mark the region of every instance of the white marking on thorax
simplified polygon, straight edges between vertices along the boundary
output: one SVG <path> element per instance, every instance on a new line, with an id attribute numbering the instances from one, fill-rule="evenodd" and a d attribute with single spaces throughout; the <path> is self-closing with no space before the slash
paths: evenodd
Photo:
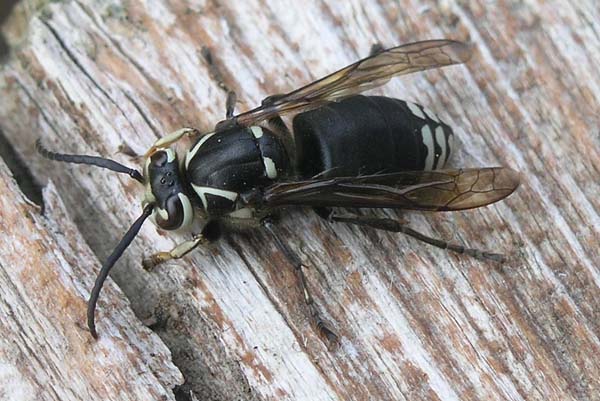
<path id="1" fill-rule="evenodd" d="M 426 115 L 432 120 L 438 123 L 440 123 L 440 121 L 436 114 L 434 113 L 429 109 L 425 107 L 423 107 L 423 110 Z"/>
<path id="2" fill-rule="evenodd" d="M 254 209 L 248 208 L 242 208 L 228 214 L 229 217 L 239 219 L 249 219 L 253 218 L 254 213 Z"/>
<path id="3" fill-rule="evenodd" d="M 413 115 L 414 115 L 422 119 L 424 119 L 426 118 L 419 106 L 411 102 L 407 101 L 405 103 Z"/>
<path id="4" fill-rule="evenodd" d="M 277 178 L 277 173 L 276 166 L 274 162 L 271 158 L 267 157 L 263 157 L 263 161 L 265 168 L 266 173 L 268 178 L 273 179 Z"/>
<path id="5" fill-rule="evenodd" d="M 203 186 L 199 186 L 194 184 L 191 184 L 195 192 L 197 193 L 201 200 L 205 209 L 208 210 L 208 203 L 206 198 L 206 194 L 210 194 L 210 195 L 222 197 L 230 200 L 235 203 L 239 194 L 235 192 L 216 188 Z"/>
<path id="6" fill-rule="evenodd" d="M 435 131 L 435 140 L 441 149 L 441 153 L 437 159 L 435 169 L 443 168 L 446 158 L 447 147 L 446 140 L 443 128 L 440 126 L 438 126 Z"/>
<path id="7" fill-rule="evenodd" d="M 434 154 L 435 150 L 434 141 L 433 135 L 429 126 L 428 125 L 424 125 L 421 130 L 422 137 L 423 143 L 427 149 L 427 153 L 424 170 L 432 170 L 434 165 Z"/>
<path id="8" fill-rule="evenodd" d="M 251 126 L 250 129 L 254 137 L 257 139 L 261 138 L 263 135 L 263 130 L 261 127 L 257 126 Z"/>
<path id="9" fill-rule="evenodd" d="M 185 165 L 186 169 L 187 169 L 191 160 L 196 154 L 202 145 L 211 137 L 216 133 L 211 133 L 202 137 L 194 147 L 186 154 Z"/>
<path id="10" fill-rule="evenodd" d="M 268 179 L 275 179 L 277 176 L 277 171 L 276 166 L 274 162 L 271 158 L 267 157 L 262 157 L 263 162 Z M 262 127 L 258 126 L 253 126 L 249 128 L 256 139 L 258 139 L 262 137 L 264 133 Z"/>

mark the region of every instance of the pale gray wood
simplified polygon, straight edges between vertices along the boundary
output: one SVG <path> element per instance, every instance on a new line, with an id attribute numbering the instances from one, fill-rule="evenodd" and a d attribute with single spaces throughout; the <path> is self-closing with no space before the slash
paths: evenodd
<path id="1" fill-rule="evenodd" d="M 74 400 L 91 399 L 134 400 L 174 400 L 173 387 L 182 383 L 181 372 L 172 364 L 170 352 L 155 334 L 140 324 L 131 311 L 121 291 L 111 282 L 104 288 L 111 305 L 105 327 L 106 335 L 99 341 L 93 341 L 85 327 L 86 296 L 93 282 L 98 261 L 69 217 L 54 186 L 49 184 L 44 193 L 46 204 L 44 212 L 24 198 L 5 164 L 0 161 L 0 218 L 2 229 L 0 235 L 0 399 L 5 400 Z"/>
<path id="2" fill-rule="evenodd" d="M 141 255 L 169 248 L 186 235 L 161 233 L 147 223 L 112 275 L 128 297 L 137 315 L 152 321 L 180 367 L 199 399 L 426 399 L 460 400 L 599 399 L 600 309 L 599 201 L 600 139 L 598 133 L 600 14 L 594 2 L 473 2 L 271 1 L 166 3 L 158 0 L 149 2 L 83 1 L 52 4 L 30 22 L 29 40 L 2 71 L 0 126 L 40 179 L 52 178 L 84 238 L 102 260 L 140 212 L 141 188 L 132 180 L 96 170 L 48 163 L 34 154 L 32 144 L 38 136 L 55 149 L 111 156 L 128 165 L 139 165 L 141 160 L 118 151 L 124 147 L 140 155 L 160 136 L 187 124 L 208 131 L 225 115 L 225 96 L 200 54 L 201 45 L 211 47 L 227 84 L 237 92 L 241 111 L 254 106 L 265 96 L 295 88 L 366 55 L 374 41 L 390 45 L 443 36 L 473 42 L 476 54 L 467 65 L 396 79 L 379 92 L 427 105 L 455 128 L 460 144 L 452 166 L 508 165 L 522 172 L 523 185 L 513 197 L 496 205 L 460 214 L 403 214 L 415 228 L 447 239 L 511 255 L 510 262 L 502 267 L 449 254 L 397 235 L 325 223 L 308 211 L 291 211 L 279 230 L 310 267 L 309 284 L 323 313 L 334 322 L 343 339 L 338 350 L 329 351 L 310 327 L 293 272 L 266 233 L 235 234 L 149 275 L 140 269 Z M 101 337 L 110 339 L 114 297 L 107 291 L 101 298 L 98 327 Z"/>

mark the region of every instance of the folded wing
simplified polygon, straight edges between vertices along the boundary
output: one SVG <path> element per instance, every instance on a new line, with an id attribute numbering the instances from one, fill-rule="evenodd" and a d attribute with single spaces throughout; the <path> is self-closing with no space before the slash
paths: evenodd
<path id="1" fill-rule="evenodd" d="M 291 205 L 299 205 L 321 207 L 393 208 L 415 210 L 442 211 L 451 211 L 469 209 L 483 206 L 500 200 L 511 194 L 519 186 L 519 174 L 510 168 L 493 167 L 495 168 L 482 168 L 430 171 L 411 171 L 355 177 L 342 177 L 326 179 L 318 179 L 274 184 L 264 191 L 261 204 L 268 207 Z"/>
<path id="2" fill-rule="evenodd" d="M 393 77 L 408 74 L 414 72 L 466 62 L 471 56 L 471 49 L 467 44 L 449 40 L 429 40 L 403 45 L 388 49 L 354 63 L 312 83 L 284 95 L 279 95 L 269 98 L 259 107 L 233 117 L 237 124 L 243 126 L 249 126 L 270 118 L 292 112 L 305 111 L 319 107 L 328 102 L 333 101 L 383 85 Z"/>

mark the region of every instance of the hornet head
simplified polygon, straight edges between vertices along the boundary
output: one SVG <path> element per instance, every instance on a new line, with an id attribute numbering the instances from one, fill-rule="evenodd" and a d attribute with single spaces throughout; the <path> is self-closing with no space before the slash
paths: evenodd
<path id="1" fill-rule="evenodd" d="M 181 179 L 176 155 L 173 150 L 165 148 L 158 148 L 147 156 L 143 176 L 139 171 L 127 167 L 113 160 L 95 156 L 66 154 L 53 152 L 45 148 L 39 139 L 36 143 L 36 149 L 43 157 L 52 160 L 70 163 L 92 165 L 118 172 L 127 174 L 145 186 L 146 190 L 143 205 L 143 212 L 131 226 L 102 266 L 90 295 L 87 312 L 88 326 L 93 337 L 98 338 L 95 326 L 95 308 L 102 287 L 111 269 L 138 233 L 144 221 L 150 216 L 161 229 L 172 230 L 181 228 L 189 224 L 193 217 L 193 209 L 189 199 L 185 193 Z"/>
<path id="2" fill-rule="evenodd" d="M 159 148 L 147 156 L 144 167 L 144 183 L 146 188 L 143 205 L 153 204 L 154 208 L 151 219 L 158 227 L 167 230 L 174 230 L 188 226 L 193 220 L 194 209 L 184 187 L 184 182 L 181 178 L 179 162 L 175 151 L 169 148 Z"/>

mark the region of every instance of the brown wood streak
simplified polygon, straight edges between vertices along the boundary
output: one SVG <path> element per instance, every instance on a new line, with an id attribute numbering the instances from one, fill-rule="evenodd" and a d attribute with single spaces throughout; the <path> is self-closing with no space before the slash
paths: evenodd
<path id="1" fill-rule="evenodd" d="M 43 369 L 49 349 L 42 344 L 26 391 L 39 392 L 45 382 L 71 391 L 70 400 L 97 392 L 103 398 L 123 398 L 128 386 L 113 391 L 94 367 L 100 357 L 125 384 L 135 372 L 150 370 L 163 383 L 174 384 L 154 365 L 148 369 L 136 357 L 148 341 L 147 356 L 163 348 L 138 328 L 117 290 L 109 288 L 100 298 L 98 326 L 101 342 L 92 344 L 76 323 L 84 321 L 84 305 L 98 264 L 85 243 L 103 260 L 139 212 L 142 189 L 132 180 L 92 169 L 46 163 L 32 152 L 37 137 L 54 150 L 100 154 L 134 167 L 140 160 L 118 152 L 119 144 L 141 155 L 162 134 L 190 124 L 209 131 L 224 115 L 225 95 L 200 54 L 201 45 L 211 47 L 226 84 L 237 91 L 241 108 L 248 111 L 267 95 L 285 93 L 367 55 L 374 41 L 386 46 L 439 37 L 471 42 L 475 56 L 463 67 L 451 67 L 389 81 L 383 93 L 427 105 L 453 126 L 462 146 L 455 154 L 451 168 L 504 165 L 520 171 L 522 184 L 514 196 L 492 206 L 467 212 L 399 215 L 392 211 L 374 211 L 377 216 L 407 220 L 416 230 L 512 256 L 509 264 L 497 266 L 449 254 L 395 234 L 322 221 L 306 210 L 291 210 L 278 229 L 307 267 L 308 283 L 323 314 L 332 321 L 343 339 L 338 350 L 330 353 L 310 327 L 294 273 L 263 231 L 238 234 L 149 274 L 140 271 L 141 257 L 187 238 L 184 234 L 163 234 L 146 224 L 112 274 L 139 317 L 150 319 L 188 381 L 179 394 L 192 390 L 199 399 L 460 400 L 600 400 L 600 250 L 599 117 L 600 13 L 592 0 L 576 2 L 507 2 L 335 1 L 282 2 L 275 0 L 184 2 L 129 2 L 124 5 L 81 0 L 51 4 L 31 21 L 29 39 L 0 72 L 0 127 L 39 180 L 51 178 L 77 227 L 67 225 L 76 253 L 54 244 L 34 213 L 9 195 L 18 192 L 14 184 L 5 194 L 1 239 L 8 244 L 20 227 L 38 227 L 42 241 L 18 237 L 23 260 L 34 265 L 43 248 L 66 259 L 74 271 L 29 269 L 24 277 L 23 294 L 35 298 L 41 317 L 12 319 L 21 326 L 5 335 L 27 342 L 39 332 L 37 321 L 54 318 L 57 324 L 43 333 L 67 337 L 69 363 L 84 368 L 79 375 Z M 52 285 L 64 285 L 61 277 L 84 277 L 77 290 L 64 297 Z M 115 350 L 102 341 L 133 347 L 127 364 L 111 359 Z M 7 296 L 15 291 L 1 285 L 3 305 L 19 311 L 25 301 Z M 45 291 L 59 303 L 61 313 L 43 307 Z M 0 362 L 21 360 L 5 345 Z M 48 400 L 64 395 L 44 393 Z M 0 254 L 19 264 L 7 251 Z M 127 332 L 124 341 L 113 334 Z"/>
<path id="2" fill-rule="evenodd" d="M 135 318 L 122 299 L 115 301 L 120 306 L 112 311 L 112 320 L 121 322 L 118 328 L 111 325 L 112 334 L 100 343 L 94 343 L 83 328 L 85 303 L 77 288 L 92 283 L 95 258 L 66 214 L 54 188 L 48 188 L 45 193 L 46 205 L 45 216 L 40 216 L 40 209 L 24 199 L 5 164 L 0 160 L 0 184 L 4 190 L 0 194 L 0 221 L 2 234 L 0 238 L 0 356 L 2 363 L 1 395 L 8 399 L 39 399 L 66 400 L 80 399 L 76 392 L 95 398 L 107 398 L 114 394 L 124 394 L 122 399 L 137 400 L 174 399 L 171 388 L 181 381 L 179 371 L 172 365 L 169 352 L 155 335 L 151 335 L 138 323 L 129 328 L 127 321 Z M 112 284 L 105 288 L 115 299 L 119 298 Z M 106 380 L 106 371 L 110 371 L 111 380 Z M 113 355 L 114 359 L 106 359 L 104 355 Z M 116 363 L 120 359 L 126 363 Z"/>

